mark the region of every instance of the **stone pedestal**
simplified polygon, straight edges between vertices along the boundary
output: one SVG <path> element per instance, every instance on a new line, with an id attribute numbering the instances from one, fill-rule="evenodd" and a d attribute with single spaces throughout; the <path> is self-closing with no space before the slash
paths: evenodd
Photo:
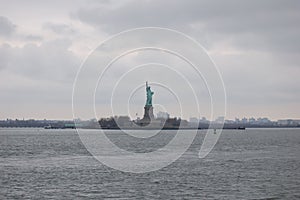
<path id="1" fill-rule="evenodd" d="M 144 108 L 144 114 L 143 119 L 142 119 L 139 121 L 139 125 L 144 126 L 149 125 L 152 120 L 154 120 L 153 107 L 151 106 L 147 106 L 147 104 Z"/>
<path id="2" fill-rule="evenodd" d="M 145 106 L 144 109 L 144 114 L 143 119 L 150 119 L 148 120 L 154 119 L 153 108 L 152 106 Z"/>

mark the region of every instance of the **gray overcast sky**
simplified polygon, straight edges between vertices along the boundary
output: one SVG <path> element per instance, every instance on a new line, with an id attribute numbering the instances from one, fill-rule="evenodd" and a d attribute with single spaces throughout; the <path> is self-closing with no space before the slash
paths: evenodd
<path id="1" fill-rule="evenodd" d="M 300 1 L 255 0 L 243 1 L 196 1 L 173 1 L 169 0 L 163 1 L 136 0 L 114 1 L 107 0 L 101 1 L 91 0 L 81 1 L 77 0 L 67 1 L 28 1 L 0 0 L 0 89 L 1 93 L 0 118 L 51 118 L 68 119 L 72 118 L 71 102 L 72 86 L 76 73 L 80 65 L 92 49 L 96 48 L 99 43 L 109 36 L 130 28 L 153 26 L 175 29 L 191 36 L 204 46 L 219 68 L 224 80 L 228 99 L 227 118 L 242 117 L 268 117 L 272 119 L 287 118 L 300 118 L 300 87 Z M 168 111 L 173 115 L 177 114 L 175 110 Z"/>

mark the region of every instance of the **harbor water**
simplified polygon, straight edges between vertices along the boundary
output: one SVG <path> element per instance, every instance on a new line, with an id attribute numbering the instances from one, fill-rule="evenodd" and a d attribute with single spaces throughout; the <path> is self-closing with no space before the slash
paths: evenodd
<path id="1" fill-rule="evenodd" d="M 236 130 L 224 130 L 216 145 L 207 157 L 200 159 L 198 154 L 205 132 L 199 131 L 193 143 L 183 156 L 168 166 L 157 171 L 139 174 L 122 172 L 103 165 L 92 156 L 85 148 L 75 130 L 53 130 L 22 128 L 2 128 L 0 132 L 0 199 L 112 199 L 259 199 L 300 199 L 300 129 L 258 129 Z M 120 131 L 107 131 L 110 140 L 121 148 L 135 152 L 150 152 L 157 149 L 166 144 L 172 139 L 176 131 L 162 131 L 159 135 L 134 141 Z"/>

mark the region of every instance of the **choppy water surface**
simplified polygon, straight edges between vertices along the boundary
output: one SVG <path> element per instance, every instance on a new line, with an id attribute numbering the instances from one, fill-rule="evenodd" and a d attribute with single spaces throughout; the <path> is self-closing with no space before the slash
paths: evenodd
<path id="1" fill-rule="evenodd" d="M 229 130 L 223 131 L 219 141 L 211 153 L 204 159 L 198 159 L 198 153 L 205 132 L 199 132 L 194 142 L 190 148 L 180 159 L 168 166 L 158 171 L 141 174 L 124 173 L 104 166 L 92 157 L 82 144 L 75 130 L 12 129 L 0 129 L 0 199 L 73 199 L 77 197 L 81 198 L 98 199 L 108 198 L 117 199 L 221 199 L 300 199 L 300 129 L 249 129 L 245 131 Z M 134 141 L 117 131 L 111 131 L 109 138 L 123 149 L 138 152 L 146 152 L 154 150 L 166 144 L 176 132 L 172 131 L 166 131 L 150 140 L 138 140 Z"/>

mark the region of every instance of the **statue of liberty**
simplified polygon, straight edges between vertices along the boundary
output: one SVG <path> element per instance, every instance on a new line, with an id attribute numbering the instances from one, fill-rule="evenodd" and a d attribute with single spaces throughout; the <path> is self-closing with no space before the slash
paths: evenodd
<path id="1" fill-rule="evenodd" d="M 154 93 L 153 91 L 152 93 L 150 86 L 148 86 L 148 82 L 146 82 L 146 93 L 147 95 L 146 106 L 152 106 L 152 97 Z"/>

